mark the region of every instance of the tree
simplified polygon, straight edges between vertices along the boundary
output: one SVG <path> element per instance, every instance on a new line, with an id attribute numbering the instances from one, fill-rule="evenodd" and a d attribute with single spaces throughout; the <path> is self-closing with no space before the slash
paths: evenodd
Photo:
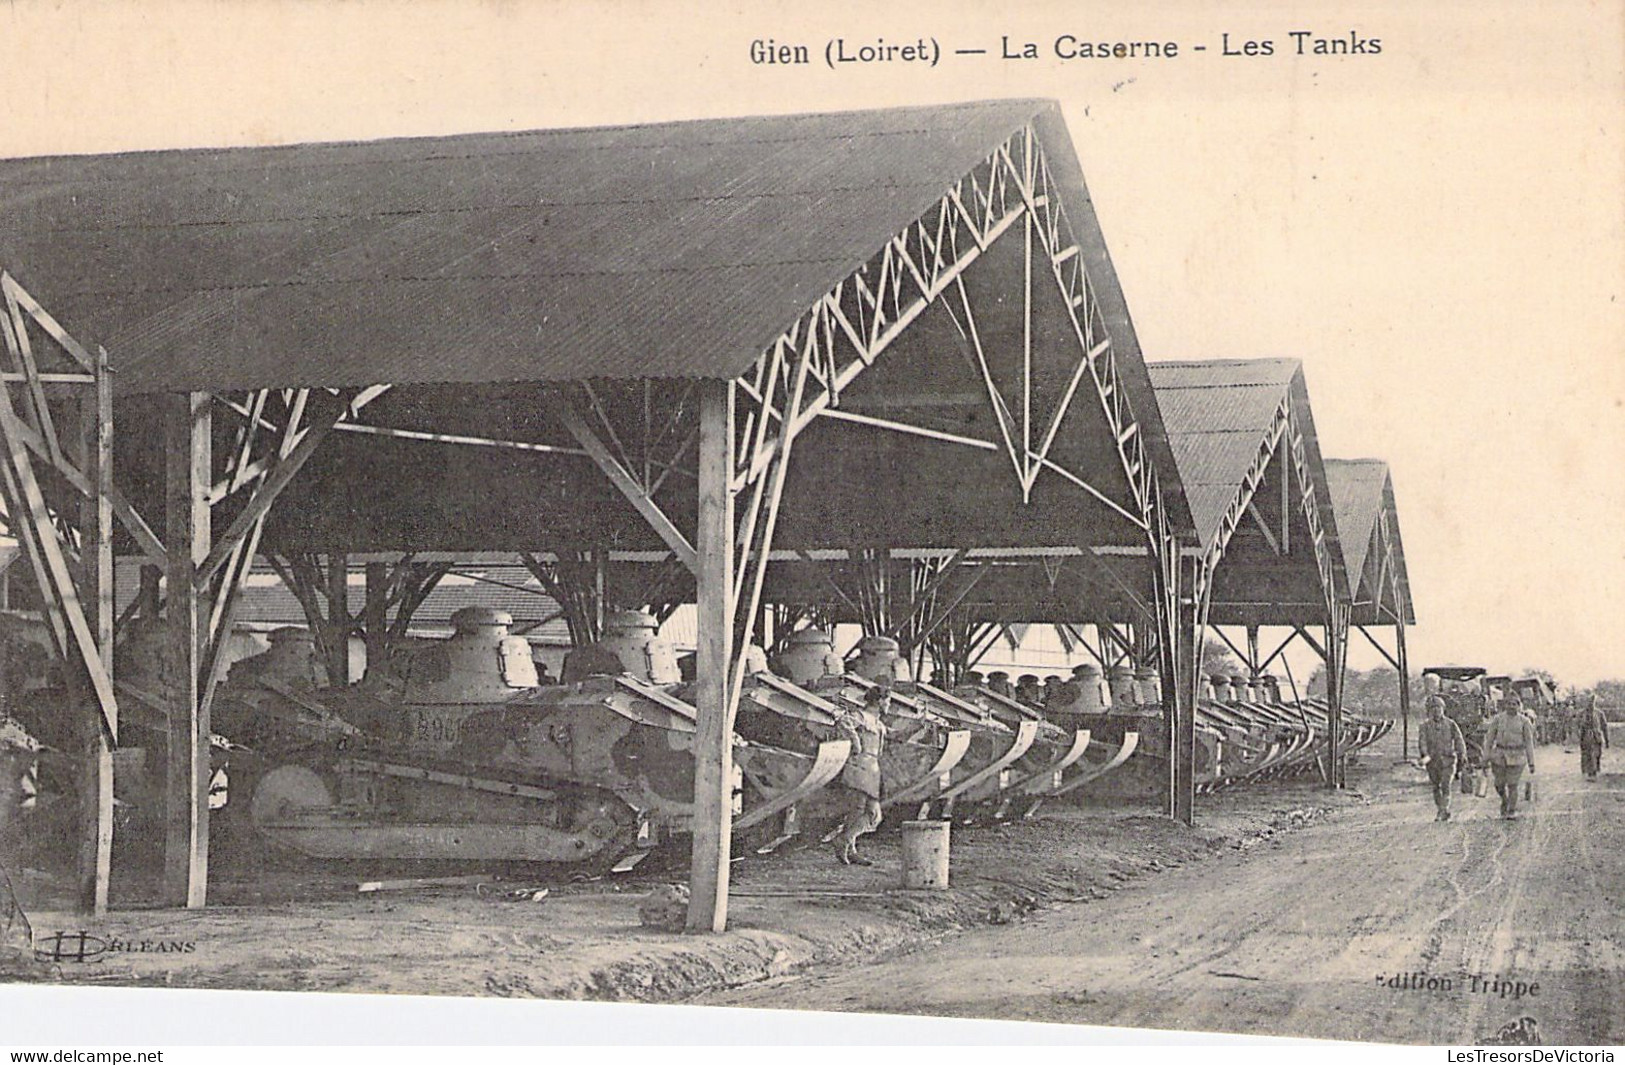
<path id="1" fill-rule="evenodd" d="M 1211 637 L 1204 641 L 1201 672 L 1205 676 L 1211 676 L 1216 673 L 1221 673 L 1227 676 L 1248 675 L 1248 670 L 1221 640 Z"/>

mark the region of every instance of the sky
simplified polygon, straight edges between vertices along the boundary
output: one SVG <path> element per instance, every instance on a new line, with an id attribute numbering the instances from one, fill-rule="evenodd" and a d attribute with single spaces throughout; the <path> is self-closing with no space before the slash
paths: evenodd
<path id="1" fill-rule="evenodd" d="M 1539 666 L 1572 685 L 1625 675 L 1625 300 L 1625 4 L 1517 3 L 1227 5 L 1221 16 L 1194 2 L 1137 4 L 796 4 L 255 2 L 19 3 L 0 9 L 7 61 L 0 63 L 0 155 L 296 142 L 859 108 L 1013 96 L 1060 99 L 1142 347 L 1150 359 L 1287 356 L 1303 359 L 1322 449 L 1328 457 L 1381 457 L 1391 463 L 1417 615 L 1411 663 L 1465 662 L 1504 672 Z M 835 38 L 858 45 L 935 40 L 941 61 L 824 65 L 824 47 Z M 1179 42 L 1174 59 L 1060 60 L 1053 47 L 1064 34 L 1083 40 Z M 1382 42 L 1379 54 L 1299 57 L 1290 31 Z M 749 44 L 759 38 L 809 46 L 809 66 L 752 65 Z M 1038 45 L 1039 60 L 1003 60 L 1003 38 Z M 1273 42 L 1272 56 L 1225 55 L 1249 40 Z M 1375 654 L 1356 639 L 1350 665 L 1373 666 Z M 986 56 L 952 56 L 954 48 L 987 48 Z"/>

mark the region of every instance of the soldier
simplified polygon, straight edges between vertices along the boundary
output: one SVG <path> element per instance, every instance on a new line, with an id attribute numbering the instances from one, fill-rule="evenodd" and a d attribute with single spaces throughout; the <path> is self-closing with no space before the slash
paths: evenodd
<path id="1" fill-rule="evenodd" d="M 1501 799 L 1501 816 L 1508 820 L 1517 819 L 1518 787 L 1526 764 L 1531 775 L 1535 770 L 1533 728 L 1523 714 L 1520 697 L 1513 693 L 1501 701 L 1499 713 L 1490 720 L 1484 739 L 1484 750 L 1489 760 L 1497 792 Z"/>
<path id="2" fill-rule="evenodd" d="M 1016 699 L 1035 709 L 1041 709 L 1043 705 L 1043 694 L 1038 676 L 1033 674 L 1024 674 L 1018 679 L 1014 695 Z"/>
<path id="3" fill-rule="evenodd" d="M 1439 695 L 1429 695 L 1425 704 L 1429 715 L 1422 725 L 1419 736 L 1419 747 L 1424 765 L 1427 769 L 1437 810 L 1436 821 L 1447 821 L 1451 819 L 1451 785 L 1457 774 L 1458 767 L 1465 764 L 1467 756 L 1465 742 L 1459 727 L 1444 714 L 1445 702 Z"/>
<path id="4" fill-rule="evenodd" d="M 1610 740 L 1607 719 L 1598 706 L 1596 696 L 1592 695 L 1587 709 L 1582 712 L 1579 721 L 1579 739 L 1582 773 L 1588 781 L 1596 781 L 1600 772 L 1601 749 L 1610 745 Z"/>
<path id="5" fill-rule="evenodd" d="M 851 804 L 836 842 L 837 860 L 843 864 L 869 866 L 874 863 L 857 853 L 856 844 L 859 837 L 877 830 L 882 818 L 880 758 L 883 748 L 886 729 L 884 717 L 890 706 L 890 689 L 877 686 L 865 690 L 864 708 L 844 710 L 838 725 L 840 735 L 851 742 L 851 752 L 840 777 L 840 783 L 850 792 Z"/>

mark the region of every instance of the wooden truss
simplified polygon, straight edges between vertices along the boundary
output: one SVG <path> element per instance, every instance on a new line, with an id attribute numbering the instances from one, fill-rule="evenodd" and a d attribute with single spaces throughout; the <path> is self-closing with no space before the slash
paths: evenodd
<path id="1" fill-rule="evenodd" d="M 0 373 L 0 438 L 5 454 L 0 483 L 11 527 L 27 554 L 55 649 L 95 704 L 97 728 L 86 752 L 82 904 L 96 913 L 106 909 L 112 834 L 111 750 L 118 744 L 118 694 L 123 686 L 113 678 L 113 522 L 117 520 L 153 573 L 165 572 L 165 611 L 169 650 L 161 669 L 167 691 L 138 693 L 143 701 L 167 707 L 169 740 L 165 899 L 175 904 L 203 905 L 206 884 L 209 705 L 224 668 L 224 649 L 236 607 L 271 506 L 327 435 L 388 389 L 383 386 L 342 393 L 332 390 L 263 390 L 240 396 L 179 395 L 165 398 L 166 522 L 161 536 L 112 481 L 113 418 L 111 372 L 106 351 L 92 353 L 69 334 L 9 273 L 0 272 L 5 305 L 0 324 L 6 362 Z M 224 462 L 214 461 L 215 408 L 234 421 Z M 155 608 L 156 581 L 143 577 L 144 601 Z M 217 508 L 225 530 L 213 535 Z"/>
<path id="2" fill-rule="evenodd" d="M 112 678 L 113 617 L 113 525 L 111 385 L 105 350 L 93 354 L 71 336 L 8 273 L 0 272 L 4 306 L 0 319 L 5 361 L 0 370 L 0 438 L 4 451 L 0 481 L 11 532 L 28 560 L 54 648 L 76 693 L 94 706 L 83 720 L 95 723 L 83 731 L 86 771 L 81 783 L 80 904 L 97 915 L 106 911 L 112 840 L 112 752 L 119 739 L 119 709 Z"/>

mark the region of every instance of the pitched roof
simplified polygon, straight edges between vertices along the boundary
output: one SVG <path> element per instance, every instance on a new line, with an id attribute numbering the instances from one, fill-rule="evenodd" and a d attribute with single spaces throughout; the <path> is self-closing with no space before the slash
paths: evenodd
<path id="1" fill-rule="evenodd" d="M 1325 471 L 1355 604 L 1354 623 L 1361 624 L 1391 623 L 1392 617 L 1384 617 L 1380 606 L 1401 610 L 1405 623 L 1414 625 L 1415 617 L 1389 467 L 1385 461 L 1374 459 L 1324 459 Z M 1386 564 L 1394 568 L 1402 600 L 1397 606 L 1391 602 L 1386 588 L 1369 587 L 1365 577 L 1372 550 L 1382 551 L 1377 522 L 1386 511 L 1391 554 Z"/>
<path id="2" fill-rule="evenodd" d="M 1150 363 L 1147 367 L 1203 548 L 1212 543 L 1227 510 L 1237 496 L 1300 366 L 1298 359 L 1261 359 Z"/>
<path id="3" fill-rule="evenodd" d="M 0 161 L 0 262 L 84 342 L 109 348 L 120 394 L 193 389 L 655 377 L 735 378 L 802 312 L 940 199 L 947 189 L 1025 124 L 1059 112 L 1052 101 L 1013 100 L 891 110 L 277 147 L 171 151 Z"/>
<path id="4" fill-rule="evenodd" d="M 1355 460 L 1325 459 L 1327 481 L 1337 519 L 1347 570 L 1355 580 L 1364 572 L 1366 559 L 1383 505 L 1383 493 L 1388 480 L 1388 465 L 1380 460 Z"/>

